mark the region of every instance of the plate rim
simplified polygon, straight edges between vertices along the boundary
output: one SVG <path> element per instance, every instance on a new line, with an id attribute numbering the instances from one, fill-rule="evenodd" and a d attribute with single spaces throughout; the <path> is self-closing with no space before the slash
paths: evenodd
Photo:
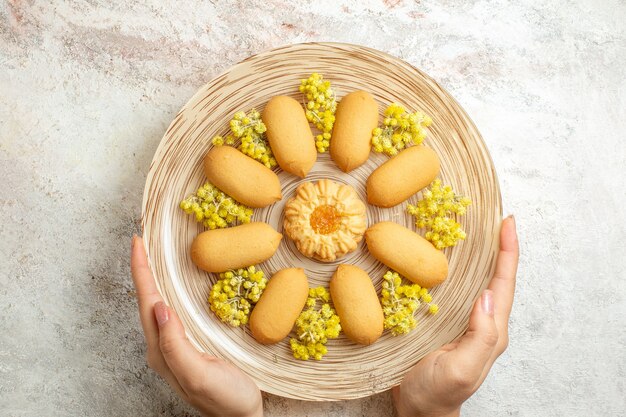
<path id="1" fill-rule="evenodd" d="M 480 148 L 493 180 L 496 207 L 489 208 L 496 209 L 497 228 L 501 222 L 503 210 L 501 188 L 495 165 L 482 135 L 473 120 L 462 105 L 444 88 L 431 76 L 404 59 L 382 51 L 366 46 L 357 44 L 340 42 L 305 42 L 299 43 L 284 44 L 273 48 L 267 48 L 249 56 L 237 62 L 220 72 L 204 83 L 196 90 L 175 115 L 163 134 L 151 160 L 146 177 L 142 199 L 141 228 L 144 247 L 148 261 L 148 265 L 160 295 L 169 306 L 169 303 L 157 278 L 150 253 L 149 237 L 145 234 L 148 211 L 149 192 L 154 179 L 155 165 L 166 153 L 167 137 L 181 115 L 190 108 L 191 104 L 197 101 L 197 97 L 205 93 L 207 86 L 215 82 L 220 78 L 225 76 L 236 68 L 264 55 L 276 54 L 281 51 L 310 46 L 319 47 L 328 47 L 353 53 L 350 49 L 355 48 L 368 51 L 404 65 L 438 88 L 447 100 L 451 100 L 456 105 L 456 109 L 463 117 L 468 128 L 475 132 L 475 139 Z M 271 394 L 295 399 L 315 401 L 333 401 L 360 398 L 373 393 L 357 396 L 335 397 L 321 399 L 317 397 L 305 398 L 301 396 L 290 396 L 283 392 L 279 393 L 270 391 L 265 391 Z M 185 326 L 185 332 L 193 346 L 201 351 L 204 351 L 193 337 L 189 337 L 189 332 Z M 499 246 L 499 240 L 494 238 L 496 250 Z M 495 266 L 495 260 L 490 268 L 493 272 Z M 468 328 L 466 323 L 464 329 Z"/>

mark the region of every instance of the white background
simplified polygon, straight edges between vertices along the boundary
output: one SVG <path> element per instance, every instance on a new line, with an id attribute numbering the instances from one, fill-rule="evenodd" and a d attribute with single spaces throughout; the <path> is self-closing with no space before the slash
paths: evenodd
<path id="1" fill-rule="evenodd" d="M 516 214 L 522 254 L 508 351 L 498 361 L 481 389 L 464 405 L 464 416 L 619 416 L 626 410 L 625 195 L 626 131 L 626 4 L 622 1 L 370 1 L 187 1 L 165 6 L 162 0 L 135 2 L 116 0 L 27 1 L 9 0 L 0 5 L 0 416 L 194 415 L 144 363 L 145 350 L 128 265 L 130 237 L 138 232 L 142 191 L 152 156 L 172 117 L 201 85 L 246 56 L 280 45 L 308 41 L 339 41 L 366 45 L 402 58 L 430 74 L 462 104 L 483 134 L 501 181 L 505 214 Z M 393 416 L 389 393 L 365 399 L 335 403 L 305 403 L 265 395 L 266 416 Z"/>

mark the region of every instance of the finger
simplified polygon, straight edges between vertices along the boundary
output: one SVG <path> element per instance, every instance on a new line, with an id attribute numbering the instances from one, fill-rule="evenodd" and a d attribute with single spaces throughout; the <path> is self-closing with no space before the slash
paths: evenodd
<path id="1" fill-rule="evenodd" d="M 449 351 L 456 349 L 459 343 L 459 339 L 457 339 L 439 348 L 438 351 L 448 352 Z"/>
<path id="2" fill-rule="evenodd" d="M 158 351 L 159 341 L 158 328 L 153 311 L 154 304 L 163 300 L 157 289 L 153 276 L 148 263 L 142 238 L 135 236 L 133 240 L 131 258 L 131 272 L 136 290 L 138 300 L 140 317 L 148 349 Z"/>
<path id="3" fill-rule="evenodd" d="M 159 302 L 155 305 L 154 312 L 159 328 L 159 346 L 164 359 L 170 369 L 185 391 L 189 392 L 189 389 L 195 386 L 204 379 L 206 375 L 198 365 L 204 363 L 205 359 L 199 351 L 195 349 L 187 338 L 182 323 L 174 310 L 165 305 L 163 302 Z"/>
<path id="4" fill-rule="evenodd" d="M 162 298 L 158 291 L 151 271 L 148 264 L 144 246 L 141 238 L 134 236 L 132 241 L 131 264 L 131 272 L 136 290 L 138 301 L 141 321 L 148 350 L 147 357 L 148 365 L 164 379 L 183 399 L 187 399 L 187 395 L 168 366 L 160 350 L 159 341 L 158 326 L 153 312 L 154 306 L 157 302 L 162 301 Z"/>
<path id="5" fill-rule="evenodd" d="M 148 261 L 144 246 L 143 239 L 135 235 L 132 242 L 131 261 L 131 272 L 135 286 L 139 295 L 159 295 Z"/>
<path id="6" fill-rule="evenodd" d="M 506 348 L 508 344 L 508 324 L 513 302 L 519 254 L 519 245 L 516 230 L 515 218 L 511 216 L 503 220 L 501 228 L 500 239 L 500 250 L 497 261 L 495 273 L 488 287 L 494 292 L 494 315 L 499 337 L 498 344 L 494 350 L 490 359 L 481 376 L 480 381 L 482 383 L 496 360 Z"/>
<path id="7" fill-rule="evenodd" d="M 494 318 L 493 305 L 493 294 L 491 290 L 485 290 L 480 298 L 476 300 L 470 316 L 469 326 L 465 335 L 461 337 L 456 348 L 444 354 L 446 363 L 449 367 L 448 371 L 453 383 L 463 388 L 474 390 L 477 386 L 485 368 L 488 364 L 498 339 L 497 329 Z"/>
<path id="8" fill-rule="evenodd" d="M 508 328 L 508 322 L 513 302 L 519 253 L 519 246 L 516 231 L 515 219 L 511 216 L 503 220 L 500 235 L 500 250 L 498 254 L 495 273 L 488 287 L 493 291 L 494 303 L 494 313 L 496 322 L 500 330 L 504 330 Z"/>

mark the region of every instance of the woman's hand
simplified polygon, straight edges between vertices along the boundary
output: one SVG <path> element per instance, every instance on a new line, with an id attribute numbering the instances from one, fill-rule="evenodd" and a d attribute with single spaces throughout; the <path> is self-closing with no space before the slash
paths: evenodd
<path id="1" fill-rule="evenodd" d="M 519 252 L 514 218 L 509 216 L 502 223 L 500 237 L 500 250 L 495 273 L 488 287 L 474 304 L 466 334 L 457 340 L 426 356 L 411 369 L 404 378 L 401 384 L 393 389 L 394 403 L 400 417 L 440 417 L 459 416 L 461 404 L 474 393 L 485 379 L 494 362 L 504 351 L 508 344 L 508 322 L 513 300 Z"/>
<path id="2" fill-rule="evenodd" d="M 219 359 L 197 351 L 188 340 L 181 322 L 174 310 L 165 305 L 158 291 L 148 264 L 142 239 L 134 236 L 132 247 L 131 270 L 137 293 L 141 321 L 147 345 L 147 364 L 167 381 L 174 390 L 186 401 L 208 416 L 229 416 L 246 417 L 263 415 L 261 394 L 254 382 L 237 368 Z"/>

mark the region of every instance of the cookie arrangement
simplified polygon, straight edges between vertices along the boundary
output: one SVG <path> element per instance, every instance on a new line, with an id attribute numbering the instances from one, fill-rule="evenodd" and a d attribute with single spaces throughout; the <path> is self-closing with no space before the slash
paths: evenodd
<path id="1" fill-rule="evenodd" d="M 252 336 L 261 344 L 276 344 L 291 334 L 290 346 L 296 359 L 321 359 L 327 352 L 326 343 L 343 332 L 353 343 L 369 346 L 387 330 L 394 336 L 405 334 L 416 327 L 416 313 L 423 304 L 432 315 L 439 311 L 428 290 L 444 281 L 448 274 L 447 258 L 441 250 L 466 237 L 456 218 L 464 213 L 470 200 L 458 196 L 438 179 L 440 162 L 436 152 L 422 144 L 432 120 L 420 111 L 407 112 L 401 104 L 393 103 L 388 106 L 379 126 L 379 105 L 369 92 L 359 90 L 337 97 L 329 81 L 315 73 L 300 83 L 303 104 L 288 96 L 271 97 L 261 112 L 254 109 L 236 112 L 229 122 L 229 135 L 212 137 L 213 146 L 204 158 L 204 173 L 208 181 L 198 191 L 181 202 L 180 207 L 208 228 L 193 240 L 190 253 L 194 264 L 206 272 L 220 274 L 208 297 L 210 308 L 220 320 L 235 327 L 249 324 Z M 389 159 L 372 171 L 366 181 L 367 204 L 383 208 L 395 207 L 424 189 L 423 198 L 415 205 L 408 205 L 406 215 L 415 217 L 417 227 L 428 229 L 423 237 L 415 231 L 393 222 L 379 222 L 367 228 L 366 205 L 351 186 L 324 178 L 312 182 L 306 179 L 319 154 L 328 152 L 338 168 L 347 174 L 368 160 L 372 151 L 389 155 Z M 320 262 L 339 263 L 329 282 L 329 292 L 325 287 L 310 288 L 304 270 L 296 267 L 274 271 L 269 281 L 258 265 L 273 257 L 284 236 L 266 223 L 251 221 L 254 209 L 270 206 L 286 198 L 282 230 L 302 255 Z M 339 262 L 348 254 L 355 251 L 364 237 L 369 254 L 391 269 L 384 276 L 379 295 L 367 273 L 357 266 Z M 283 196 L 278 175 L 280 171 L 302 178 L 293 196 Z"/>
<path id="2" fill-rule="evenodd" d="M 472 302 L 487 284 L 494 271 L 502 206 L 497 176 L 487 147 L 474 123 L 456 100 L 430 77 L 410 64 L 380 51 L 361 46 L 333 43 L 308 43 L 289 45 L 263 52 L 231 67 L 200 88 L 172 119 L 156 150 L 146 179 L 141 223 L 148 257 L 159 291 L 168 304 L 179 313 L 188 337 L 199 350 L 231 362 L 248 374 L 262 390 L 276 395 L 303 400 L 341 400 L 358 398 L 386 390 L 399 383 L 406 372 L 422 357 L 465 332 Z M 231 132 L 230 121 L 235 113 L 243 110 L 247 116 L 254 107 L 261 113 L 270 98 L 286 94 L 305 106 L 306 98 L 298 89 L 301 79 L 308 77 L 313 71 L 324 74 L 336 92 L 336 102 L 355 91 L 368 91 L 374 98 L 379 107 L 378 129 L 384 130 L 384 111 L 389 103 L 396 102 L 411 110 L 419 110 L 433 118 L 423 144 L 435 151 L 440 161 L 440 186 L 433 184 L 396 207 L 382 208 L 367 203 L 366 182 L 371 173 L 391 157 L 372 146 L 370 157 L 363 165 L 346 174 L 330 158 L 330 146 L 317 155 L 317 161 L 304 179 L 282 171 L 273 157 L 256 149 L 257 138 L 267 139 L 265 132 L 236 139 L 231 147 L 246 142 L 245 152 L 278 174 L 283 199 L 263 208 L 249 208 L 211 187 L 200 194 L 215 196 L 215 208 L 221 201 L 235 212 L 232 225 L 241 224 L 240 219 L 267 223 L 284 235 L 276 253 L 245 278 L 242 274 L 246 269 L 207 274 L 192 262 L 189 251 L 193 240 L 211 227 L 218 215 L 195 222 L 196 213 L 187 215 L 177 207 L 179 203 L 207 182 L 203 169 L 203 159 L 213 146 L 211 140 L 214 135 L 223 135 L 223 146 Z M 407 211 L 410 205 L 427 209 L 430 201 L 437 202 L 447 185 L 473 201 L 465 216 L 453 216 L 467 233 L 464 243 L 443 249 L 449 264 L 448 279 L 430 292 L 440 311 L 435 315 L 427 314 L 430 307 L 422 303 L 413 317 L 403 313 L 412 306 L 400 304 L 406 290 L 415 297 L 414 284 L 398 274 L 397 286 L 392 272 L 370 254 L 364 238 L 354 251 L 333 262 L 321 262 L 304 256 L 283 230 L 284 207 L 302 182 L 315 182 L 326 179 L 353 187 L 366 205 L 368 226 L 385 220 L 396 223 L 424 236 L 446 225 L 418 226 L 418 222 L 430 223 L 432 217 L 415 216 Z M 222 321 L 207 301 L 211 293 L 220 294 L 218 283 L 229 272 L 239 281 L 250 281 L 249 298 L 255 300 L 263 281 L 271 278 L 275 272 L 295 267 L 303 268 L 310 287 L 319 288 L 328 296 L 307 297 L 315 307 L 305 306 L 289 336 L 275 344 L 262 345 L 252 336 L 249 324 L 234 327 Z M 337 339 L 329 339 L 326 345 L 328 352 L 320 361 L 301 361 L 294 358 L 293 348 L 306 343 L 292 336 L 320 330 L 320 324 L 332 329 L 336 324 L 322 304 L 334 306 L 330 297 L 329 281 L 340 263 L 354 265 L 366 271 L 373 283 L 382 306 L 391 313 L 385 320 L 391 325 L 375 343 L 365 346 L 353 342 L 341 332 Z M 395 330 L 403 331 L 414 326 L 413 320 L 418 322 L 415 330 L 393 337 Z M 316 143 L 323 131 L 310 124 Z M 392 288 L 391 293 L 383 292 L 385 283 Z M 241 305 L 249 302 L 242 291 Z M 250 301 L 249 314 L 256 301 Z M 196 202 L 208 200 L 195 197 Z"/>

